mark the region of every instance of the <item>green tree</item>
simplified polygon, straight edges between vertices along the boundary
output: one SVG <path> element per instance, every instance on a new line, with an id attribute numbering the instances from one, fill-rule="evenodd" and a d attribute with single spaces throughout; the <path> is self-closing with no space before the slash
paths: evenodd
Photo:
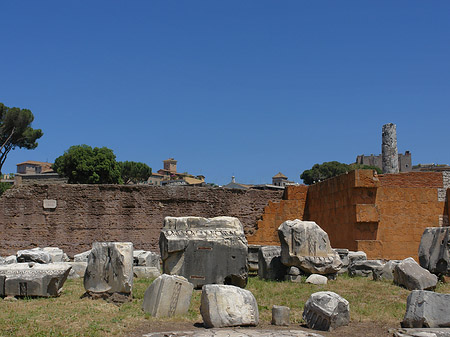
<path id="1" fill-rule="evenodd" d="M 299 176 L 303 180 L 306 185 L 310 185 L 320 181 L 348 172 L 352 170 L 350 166 L 346 164 L 335 161 L 325 162 L 321 164 L 315 164 L 310 170 L 306 170 Z"/>
<path id="2" fill-rule="evenodd" d="M 352 170 L 361 169 L 369 169 L 374 170 L 378 173 L 376 174 L 382 174 L 382 169 L 376 166 L 367 165 L 359 164 L 358 164 L 355 163 L 350 165 Z"/>
<path id="3" fill-rule="evenodd" d="M 121 173 L 121 177 L 124 183 L 137 183 L 146 181 L 152 173 L 152 169 L 146 164 L 141 162 L 127 161 L 119 162 L 120 169 Z"/>
<path id="4" fill-rule="evenodd" d="M 99 148 L 97 147 L 93 148 L 87 145 L 78 145 L 70 147 L 62 156 L 56 158 L 53 169 L 61 175 L 68 178 L 68 183 L 93 184 L 112 184 L 123 183 L 120 171 L 120 167 L 112 150 L 105 147 Z"/>
<path id="5" fill-rule="evenodd" d="M 41 137 L 42 137 L 43 133 L 41 129 L 34 129 L 31 127 L 34 117 L 31 111 L 27 109 L 21 109 L 16 107 L 10 108 L 1 103 L 0 104 L 0 172 L 9 152 L 17 147 L 29 149 L 35 149 L 39 144 L 35 141 Z"/>

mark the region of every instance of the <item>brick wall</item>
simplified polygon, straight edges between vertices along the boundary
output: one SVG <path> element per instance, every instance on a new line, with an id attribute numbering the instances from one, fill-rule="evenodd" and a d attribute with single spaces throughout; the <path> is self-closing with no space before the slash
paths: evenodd
<path id="1" fill-rule="evenodd" d="M 248 242 L 249 244 L 272 245 L 280 245 L 277 229 L 284 221 L 298 219 L 303 220 L 304 211 L 305 207 L 308 188 L 305 184 L 300 186 L 287 186 L 282 200 L 274 202 L 270 201 L 268 205 L 264 208 L 264 212 L 261 219 L 257 223 L 256 230 L 252 231 L 252 235 L 247 235 Z"/>
<path id="2" fill-rule="evenodd" d="M 21 249 L 39 246 L 58 246 L 71 255 L 90 249 L 93 241 L 132 241 L 137 249 L 158 250 L 159 233 L 165 216 L 198 216 L 211 217 L 224 215 L 238 217 L 243 224 L 246 233 L 251 233 L 269 201 L 281 200 L 282 191 L 236 190 L 213 188 L 143 186 L 99 185 L 26 185 L 9 189 L 0 200 L 0 255 L 12 254 Z M 53 199 L 57 201 L 57 209 L 43 209 L 43 199 Z"/>
<path id="3" fill-rule="evenodd" d="M 328 233 L 332 247 L 337 248 L 347 248 L 353 250 L 357 250 L 357 240 L 376 240 L 377 236 L 378 222 L 379 218 L 377 209 L 375 204 L 376 192 L 379 182 L 377 178 L 371 170 L 358 170 L 312 185 L 308 188 L 308 194 L 306 206 L 305 219 L 314 221 Z"/>

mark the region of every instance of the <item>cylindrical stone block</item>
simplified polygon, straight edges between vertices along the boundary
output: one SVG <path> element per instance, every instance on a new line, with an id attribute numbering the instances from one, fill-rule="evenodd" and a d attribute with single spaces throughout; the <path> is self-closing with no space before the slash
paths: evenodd
<path id="1" fill-rule="evenodd" d="M 398 156 L 397 142 L 396 129 L 396 125 L 392 123 L 389 123 L 382 126 L 382 169 L 383 173 L 399 173 Z"/>
<path id="2" fill-rule="evenodd" d="M 272 319 L 271 323 L 274 325 L 283 326 L 289 326 L 290 322 L 290 308 L 285 306 L 281 306 L 273 305 L 272 310 Z"/>

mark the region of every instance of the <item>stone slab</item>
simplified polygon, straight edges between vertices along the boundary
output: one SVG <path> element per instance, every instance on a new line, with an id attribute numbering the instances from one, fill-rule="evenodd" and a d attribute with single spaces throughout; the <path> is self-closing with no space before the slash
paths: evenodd
<path id="1" fill-rule="evenodd" d="M 193 284 L 187 281 L 186 278 L 180 276 L 163 274 L 152 282 L 145 292 L 143 303 L 143 310 L 147 313 L 154 317 L 171 317 L 186 314 L 188 311 L 193 290 Z"/>
<path id="2" fill-rule="evenodd" d="M 258 276 L 263 279 L 270 280 L 283 280 L 286 274 L 287 267 L 282 264 L 281 259 L 281 246 L 263 246 L 259 249 L 258 260 Z"/>
<path id="3" fill-rule="evenodd" d="M 198 217 L 166 217 L 159 242 L 164 273 L 183 276 L 197 288 L 201 288 L 204 284 L 228 284 L 245 287 L 248 277 L 247 257 L 248 253 L 247 243 L 241 222 L 237 218 L 231 217 L 202 218 Z"/>
<path id="4" fill-rule="evenodd" d="M 223 285 L 209 284 L 202 287 L 201 304 L 200 310 L 205 327 L 210 328 L 214 328 L 238 326 L 254 326 L 258 325 L 259 319 L 259 313 L 256 299 L 250 291 L 229 285 Z"/>
<path id="5" fill-rule="evenodd" d="M 142 335 L 145 337 L 214 337 L 323 337 L 323 335 L 303 330 L 296 330 L 292 329 L 280 330 L 281 329 L 273 330 L 266 329 L 264 330 L 251 330 L 244 328 L 223 328 L 219 329 L 200 329 L 193 331 L 176 331 L 156 332 Z"/>
<path id="6" fill-rule="evenodd" d="M 61 289 L 69 274 L 71 267 L 66 265 L 56 264 L 22 263 L 6 265 L 0 266 L 0 296 L 17 296 L 24 297 L 28 296 L 45 297 L 56 297 L 60 295 Z"/>

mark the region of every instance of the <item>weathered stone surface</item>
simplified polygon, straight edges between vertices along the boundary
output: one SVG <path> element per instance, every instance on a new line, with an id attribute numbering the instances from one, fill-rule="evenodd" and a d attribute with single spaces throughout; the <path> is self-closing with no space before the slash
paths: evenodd
<path id="1" fill-rule="evenodd" d="M 133 278 L 133 244 L 129 242 L 93 242 L 91 253 L 88 258 L 88 263 L 84 277 L 84 286 L 87 293 L 100 294 L 112 294 L 117 293 L 128 296 L 132 294 Z"/>
<path id="2" fill-rule="evenodd" d="M 0 265 L 6 264 L 6 262 L 5 258 L 4 258 L 0 256 Z"/>
<path id="3" fill-rule="evenodd" d="M 450 328 L 404 328 L 400 329 L 396 329 L 393 333 L 393 337 L 450 337 Z"/>
<path id="4" fill-rule="evenodd" d="M 301 275 L 301 273 L 300 269 L 294 266 L 293 266 L 289 267 L 289 268 L 287 272 L 287 274 L 295 276 Z"/>
<path id="5" fill-rule="evenodd" d="M 57 247 L 46 247 L 42 248 L 42 250 L 50 255 L 50 263 L 59 262 L 66 262 L 70 261 L 69 257 L 63 251 L 63 250 Z"/>
<path id="6" fill-rule="evenodd" d="M 396 260 L 390 260 L 385 263 L 381 268 L 374 268 L 372 272 L 373 276 L 373 280 L 377 281 L 386 280 L 390 280 L 390 281 L 394 279 L 394 274 L 393 276 L 395 266 L 401 262 L 402 261 Z"/>
<path id="7" fill-rule="evenodd" d="M 160 255 L 152 252 L 150 251 L 138 250 L 133 251 L 134 266 L 138 266 L 153 267 L 159 269 L 160 269 Z"/>
<path id="8" fill-rule="evenodd" d="M 148 278 L 148 279 L 152 278 L 156 278 L 160 276 L 161 274 L 160 270 L 158 268 L 154 267 L 138 266 L 134 266 L 133 269 L 134 277 L 139 278 Z"/>
<path id="9" fill-rule="evenodd" d="M 283 306 L 273 305 L 272 310 L 272 318 L 271 323 L 272 325 L 285 326 L 289 326 L 290 322 L 290 308 L 286 306 Z"/>
<path id="10" fill-rule="evenodd" d="M 450 294 L 442 294 L 429 291 L 419 290 L 413 290 L 408 297 L 407 302 L 407 306 L 405 315 L 401 325 L 407 328 L 429 328 L 450 327 Z"/>
<path id="11" fill-rule="evenodd" d="M 233 286 L 227 285 L 219 285 L 212 284 L 208 285 L 204 285 L 202 289 L 201 304 L 200 310 L 205 327 L 212 328 L 238 326 L 256 326 L 259 321 L 259 314 L 256 299 L 250 291 Z"/>
<path id="12" fill-rule="evenodd" d="M 143 337 L 168 337 L 166 336 L 175 337 L 221 337 L 324 337 L 322 335 L 303 330 L 291 329 L 266 329 L 262 330 L 243 328 L 225 328 L 184 331 L 176 331 L 156 332 L 143 335 Z"/>
<path id="13" fill-rule="evenodd" d="M 318 285 L 323 285 L 327 284 L 328 278 L 322 275 L 316 274 L 311 274 L 306 280 L 305 282 L 308 283 Z"/>
<path id="14" fill-rule="evenodd" d="M 258 276 L 263 279 L 270 280 L 283 280 L 286 274 L 287 267 L 281 263 L 281 246 L 262 246 L 259 250 L 259 259 Z"/>
<path id="15" fill-rule="evenodd" d="M 258 271 L 259 265 L 258 266 L 259 261 L 258 259 L 259 254 L 259 250 L 261 247 L 261 245 L 248 245 L 248 253 L 247 262 L 249 271 Z"/>
<path id="16" fill-rule="evenodd" d="M 337 272 L 340 274 L 347 272 L 347 271 L 349 264 L 349 251 L 350 250 L 346 249 L 335 248 L 334 250 L 337 252 L 342 262 L 342 266 L 340 270 Z"/>
<path id="17" fill-rule="evenodd" d="M 10 255 L 10 256 L 5 257 L 5 264 L 13 264 L 18 262 L 17 259 L 18 258 L 14 255 Z"/>
<path id="18" fill-rule="evenodd" d="M 237 218 L 229 217 L 218 217 L 209 219 L 198 217 L 166 217 L 160 237 L 160 247 L 164 273 L 180 275 L 185 277 L 198 288 L 205 284 L 230 284 L 245 287 L 248 278 L 247 259 L 247 243 L 241 223 Z"/>
<path id="19" fill-rule="evenodd" d="M 384 265 L 386 263 L 380 260 L 358 260 L 349 265 L 348 270 L 349 275 L 353 277 L 356 276 L 368 277 L 372 277 L 373 275 L 373 270 L 376 269 L 381 269 Z"/>
<path id="20" fill-rule="evenodd" d="M 63 266 L 69 267 L 71 268 L 68 276 L 67 279 L 74 279 L 83 278 L 87 267 L 87 262 L 55 262 L 51 264 L 57 264 Z"/>
<path id="21" fill-rule="evenodd" d="M 163 274 L 154 280 L 144 293 L 143 310 L 154 317 L 168 317 L 186 314 L 188 311 L 193 290 L 193 284 L 187 281 L 187 279 L 181 276 Z"/>
<path id="22" fill-rule="evenodd" d="M 24 250 L 19 250 L 16 255 L 17 255 L 17 260 L 19 263 L 26 262 L 34 262 L 38 263 L 45 264 L 52 262 L 52 259 L 49 253 L 50 252 L 45 251 L 41 248 L 38 247 L 36 248 Z"/>
<path id="23" fill-rule="evenodd" d="M 349 302 L 337 294 L 329 291 L 324 291 L 322 292 L 313 293 L 305 304 L 303 315 L 303 319 L 305 320 L 307 326 L 312 329 L 319 330 L 328 331 L 338 327 L 348 325 L 350 318 Z"/>
<path id="24" fill-rule="evenodd" d="M 285 280 L 288 281 L 292 282 L 293 283 L 301 283 L 302 281 L 302 276 L 300 275 L 293 275 L 287 274 L 289 275 L 285 275 Z"/>
<path id="25" fill-rule="evenodd" d="M 327 233 L 318 226 L 315 222 L 309 221 L 302 221 L 297 219 L 292 221 L 286 221 L 279 226 L 278 231 L 281 244 L 281 255 L 282 263 L 287 266 L 295 266 L 308 273 L 327 274 L 335 273 L 340 270 L 342 263 L 338 255 L 331 247 Z"/>
<path id="26" fill-rule="evenodd" d="M 438 279 L 436 275 L 432 274 L 427 270 L 423 268 L 412 258 L 408 258 L 403 260 L 395 266 L 394 271 L 394 282 L 395 284 L 403 286 L 409 290 L 432 290 L 436 287 Z"/>
<path id="27" fill-rule="evenodd" d="M 32 262 L 28 263 L 19 263 L 0 266 L 0 296 L 27 296 L 50 297 L 59 296 L 63 285 L 70 271 L 70 266 L 57 264 L 42 264 Z"/>
<path id="28" fill-rule="evenodd" d="M 365 252 L 361 251 L 355 251 L 357 252 L 351 251 L 349 251 L 348 256 L 349 261 L 349 265 L 357 261 L 362 261 L 367 260 L 367 256 Z"/>
<path id="29" fill-rule="evenodd" d="M 420 266 L 428 270 L 432 273 L 438 275 L 450 275 L 450 239 L 449 237 L 450 227 L 429 227 L 424 230 L 422 235 L 418 253 Z"/>
<path id="30" fill-rule="evenodd" d="M 397 142 L 396 129 L 396 125 L 392 123 L 389 123 L 382 126 L 382 169 L 383 173 L 399 173 L 398 156 Z"/>
<path id="31" fill-rule="evenodd" d="M 86 262 L 88 261 L 88 257 L 91 252 L 91 250 L 90 250 L 77 254 L 74 255 L 74 262 Z"/>

